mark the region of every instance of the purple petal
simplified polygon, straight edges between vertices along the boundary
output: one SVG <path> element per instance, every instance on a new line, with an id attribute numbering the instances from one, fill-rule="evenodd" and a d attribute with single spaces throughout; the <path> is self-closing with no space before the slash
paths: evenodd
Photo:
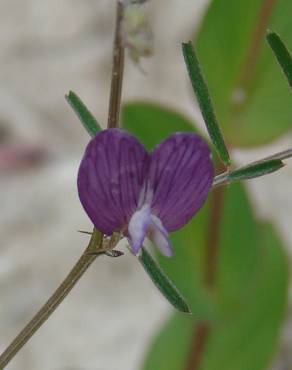
<path id="1" fill-rule="evenodd" d="M 151 162 L 149 170 L 149 182 L 153 192 L 152 211 L 162 222 L 165 228 L 169 231 L 177 230 L 187 223 L 202 206 L 206 199 L 209 191 L 211 187 L 214 175 L 214 171 L 210 155 L 210 151 L 206 143 L 200 136 L 189 133 L 176 133 L 168 138 L 156 147 L 151 156 Z"/>
<path id="2" fill-rule="evenodd" d="M 151 210 L 149 205 L 145 204 L 143 207 L 134 213 L 130 220 L 128 228 L 128 233 L 130 238 L 130 244 L 132 249 L 135 254 L 141 249 L 143 243 L 147 232 L 151 222 Z"/>
<path id="3" fill-rule="evenodd" d="M 171 257 L 173 254 L 173 252 L 170 239 L 167 231 L 159 218 L 153 215 L 152 214 L 151 220 L 152 218 L 152 222 L 149 231 L 151 241 L 155 244 L 155 245 L 161 252 L 163 254 L 168 257 Z"/>
<path id="4" fill-rule="evenodd" d="M 138 204 L 139 197 L 147 172 L 149 156 L 141 143 L 133 136 L 119 129 L 109 129 L 101 132 L 94 137 L 89 143 L 87 147 L 79 169 L 77 184 L 80 200 L 86 212 L 96 228 L 106 234 L 110 235 L 114 232 L 126 228 L 128 223 Z"/>

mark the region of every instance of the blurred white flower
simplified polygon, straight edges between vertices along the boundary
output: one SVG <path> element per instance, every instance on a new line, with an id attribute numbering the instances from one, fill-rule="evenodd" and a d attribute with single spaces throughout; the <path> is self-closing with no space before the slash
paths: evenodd
<path id="1" fill-rule="evenodd" d="M 125 48 L 129 50 L 130 57 L 135 63 L 139 63 L 141 57 L 147 57 L 153 54 L 153 35 L 150 26 L 145 17 L 145 15 L 141 7 L 132 3 L 142 3 L 146 1 L 138 1 L 134 2 L 132 1 L 126 2 L 130 4 L 128 6 L 126 3 L 122 28 L 122 36 Z"/>

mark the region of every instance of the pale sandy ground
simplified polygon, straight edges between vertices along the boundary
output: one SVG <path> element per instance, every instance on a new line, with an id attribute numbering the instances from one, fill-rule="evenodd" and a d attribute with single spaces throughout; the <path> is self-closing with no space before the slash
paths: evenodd
<path id="1" fill-rule="evenodd" d="M 77 229 L 91 229 L 90 224 L 77 199 L 75 180 L 80 157 L 88 138 L 62 96 L 70 89 L 77 91 L 89 105 L 101 122 L 106 121 L 109 84 L 114 0 L 49 0 L 0 0 L 0 122 L 14 141 L 21 139 L 24 143 L 44 146 L 49 158 L 46 165 L 1 176 L 0 189 L 1 210 L 0 215 L 0 348 L 1 351 L 55 288 L 81 253 L 88 238 L 77 233 Z M 130 255 L 116 260 L 105 258 L 98 260 L 62 306 L 7 368 L 13 370 L 138 370 L 147 345 L 155 330 L 170 313 L 170 308 Z M 148 74 L 143 76 L 132 64 L 126 67 L 124 99 L 147 98 L 170 104 L 186 112 L 192 117 L 200 117 L 194 106 L 180 52 L 180 41 L 188 39 L 201 16 L 207 0 L 160 0 L 149 4 L 148 11 L 155 35 L 155 57 L 143 64 Z M 291 190 L 292 168 L 291 164 L 280 173 L 255 182 L 249 188 L 258 205 L 259 214 L 274 220 L 286 241 L 288 255 L 292 256 L 292 238 L 291 217 L 292 203 Z M 291 321 L 288 321 L 283 332 L 282 346 L 272 370 L 287 370 L 292 368 L 291 347 Z M 236 157 L 240 164 L 292 145 L 290 136 L 269 147 L 247 153 L 237 152 Z"/>

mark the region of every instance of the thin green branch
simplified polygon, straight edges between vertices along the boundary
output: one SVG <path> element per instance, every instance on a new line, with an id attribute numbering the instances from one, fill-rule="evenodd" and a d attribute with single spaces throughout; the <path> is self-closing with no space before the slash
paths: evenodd
<path id="1" fill-rule="evenodd" d="M 257 161 L 255 161 L 247 165 L 230 172 L 225 172 L 215 177 L 213 183 L 213 188 L 222 185 L 228 184 L 234 181 L 244 180 L 258 177 L 263 176 L 276 171 L 283 167 L 284 163 L 281 161 L 292 157 L 292 148 L 286 150 L 269 156 Z"/>

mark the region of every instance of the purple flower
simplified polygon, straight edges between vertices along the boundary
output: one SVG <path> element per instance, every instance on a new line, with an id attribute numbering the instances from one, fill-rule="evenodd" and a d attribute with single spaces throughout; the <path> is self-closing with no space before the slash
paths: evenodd
<path id="1" fill-rule="evenodd" d="M 123 233 L 128 239 L 134 254 L 140 250 L 146 236 L 151 239 L 164 255 L 172 256 L 172 248 L 168 233 L 184 226 L 202 206 L 206 199 L 213 181 L 214 171 L 210 156 L 210 151 L 206 143 L 200 136 L 190 133 L 175 133 L 155 147 L 149 154 L 138 139 L 126 132 L 119 129 L 108 129 L 99 133 L 89 142 L 80 166 L 77 181 L 80 200 L 89 217 L 97 229 L 108 235 L 118 231 Z"/>

